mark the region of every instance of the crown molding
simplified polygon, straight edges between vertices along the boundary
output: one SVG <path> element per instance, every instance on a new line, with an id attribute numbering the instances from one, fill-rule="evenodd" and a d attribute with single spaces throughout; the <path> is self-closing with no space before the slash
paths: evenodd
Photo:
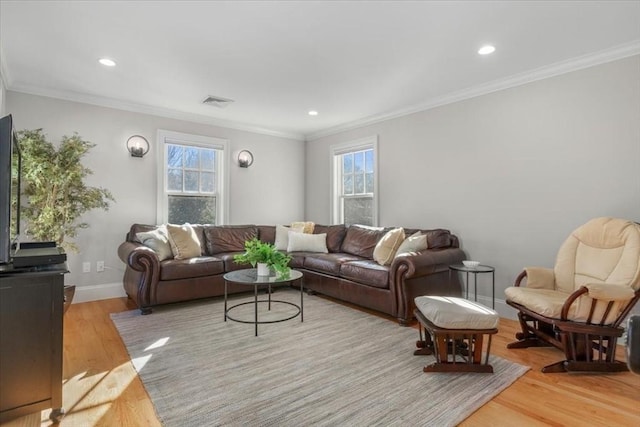
<path id="1" fill-rule="evenodd" d="M 16 84 L 6 86 L 10 91 L 59 99 L 127 111 L 137 113 L 147 114 L 167 118 L 221 127 L 271 136 L 295 140 L 303 142 L 305 138 L 303 134 L 285 132 L 264 128 L 249 124 L 219 119 L 197 114 L 185 112 L 159 107 L 127 102 L 110 98 L 91 95 L 68 91 L 62 91 L 26 85 Z"/>
<path id="2" fill-rule="evenodd" d="M 508 77 L 458 91 L 430 100 L 424 103 L 382 114 L 368 117 L 305 135 L 305 140 L 309 142 L 324 137 L 370 125 L 384 121 L 408 115 L 502 90 L 567 73 L 640 54 L 640 39 L 612 48 L 558 62 L 526 72 L 513 75 Z"/>

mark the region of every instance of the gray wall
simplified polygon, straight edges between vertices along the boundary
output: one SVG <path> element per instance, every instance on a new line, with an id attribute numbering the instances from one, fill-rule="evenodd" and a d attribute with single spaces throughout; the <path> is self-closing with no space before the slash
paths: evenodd
<path id="1" fill-rule="evenodd" d="M 526 265 L 552 266 L 559 246 L 572 230 L 593 217 L 610 216 L 640 220 L 640 55 L 562 75 L 307 142 L 306 165 L 306 194 L 313 195 L 305 200 L 307 220 L 325 223 L 329 221 L 329 145 L 375 135 L 379 135 L 379 225 L 431 228 L 446 227 L 459 236 L 468 257 L 496 267 L 496 298 L 504 299 L 503 291 Z M 479 275 L 479 295 L 490 297 L 490 281 Z"/>
<path id="2" fill-rule="evenodd" d="M 82 253 L 68 255 L 70 272 L 65 281 L 80 286 L 121 285 L 123 265 L 117 256 L 117 249 L 132 223 L 156 223 L 156 207 L 157 155 L 156 144 L 157 130 L 161 129 L 229 139 L 232 154 L 246 148 L 254 153 L 255 163 L 248 169 L 239 168 L 232 160 L 230 167 L 230 224 L 254 223 L 265 224 L 287 223 L 304 219 L 304 143 L 299 141 L 136 113 L 8 91 L 5 109 L 13 115 L 16 130 L 43 128 L 49 141 L 58 143 L 63 135 L 70 135 L 76 132 L 85 139 L 97 144 L 89 153 L 83 163 L 95 173 L 88 178 L 88 185 L 105 187 L 111 191 L 116 201 L 108 211 L 91 211 L 82 219 L 90 224 L 90 228 L 81 231 L 76 241 Z M 149 154 L 142 159 L 130 157 L 125 146 L 127 138 L 134 134 L 144 135 L 152 145 Z M 104 259 L 106 268 L 104 273 L 95 273 L 95 263 Z M 82 273 L 82 264 L 85 260 L 91 262 L 91 273 Z"/>
<path id="3" fill-rule="evenodd" d="M 5 107 L 6 101 L 5 103 L 6 97 L 6 89 L 4 83 L 3 77 L 0 71 L 0 117 L 4 117 L 6 109 Z"/>

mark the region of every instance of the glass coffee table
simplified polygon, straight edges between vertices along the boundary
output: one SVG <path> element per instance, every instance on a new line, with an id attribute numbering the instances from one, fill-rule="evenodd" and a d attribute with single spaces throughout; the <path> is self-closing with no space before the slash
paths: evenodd
<path id="1" fill-rule="evenodd" d="M 272 273 L 270 276 L 257 276 L 257 269 L 253 269 L 244 269 L 226 273 L 223 277 L 225 281 L 224 298 L 224 321 L 230 320 L 242 323 L 254 324 L 255 328 L 255 336 L 258 336 L 258 324 L 264 324 L 281 322 L 293 319 L 299 315 L 303 323 L 303 284 L 300 280 L 300 304 L 274 299 L 271 298 L 272 285 L 290 283 L 303 277 L 303 274 L 299 271 L 291 269 L 289 276 L 285 278 L 279 277 Z M 270 312 L 272 304 L 283 304 L 292 306 L 297 308 L 297 313 L 285 317 L 276 319 L 259 321 L 258 316 L 258 304 L 267 304 Z M 243 302 L 234 305 L 228 306 L 228 295 L 227 293 L 228 283 L 232 283 L 254 287 L 254 301 Z M 254 320 L 244 320 L 232 317 L 229 313 L 235 308 L 250 304 L 254 304 Z M 268 299 L 258 299 L 258 288 L 267 286 Z"/>

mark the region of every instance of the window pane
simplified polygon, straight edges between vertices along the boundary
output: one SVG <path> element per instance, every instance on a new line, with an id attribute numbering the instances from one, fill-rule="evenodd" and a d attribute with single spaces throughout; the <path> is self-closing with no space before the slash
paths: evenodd
<path id="1" fill-rule="evenodd" d="M 343 157 L 343 173 L 348 174 L 348 173 L 352 173 L 353 169 L 353 158 L 352 154 L 345 154 L 341 157 Z"/>
<path id="2" fill-rule="evenodd" d="M 201 186 L 200 191 L 203 192 L 213 193 L 215 188 L 215 186 L 214 173 L 210 172 L 202 172 L 200 175 L 201 182 Z"/>
<path id="3" fill-rule="evenodd" d="M 181 168 L 182 166 L 183 150 L 181 146 L 172 145 L 168 145 L 168 154 L 167 163 L 168 167 L 175 168 Z"/>
<path id="4" fill-rule="evenodd" d="M 373 198 L 344 198 L 343 201 L 344 223 L 348 225 L 354 224 L 373 225 Z"/>
<path id="5" fill-rule="evenodd" d="M 358 174 L 354 175 L 354 194 L 362 194 L 365 192 L 364 189 L 364 175 L 360 173 L 361 174 Z"/>
<path id="6" fill-rule="evenodd" d="M 204 170 L 210 170 L 210 171 L 214 170 L 215 151 L 211 149 L 200 149 L 201 169 Z"/>
<path id="7" fill-rule="evenodd" d="M 169 169 L 167 179 L 167 189 L 170 191 L 183 191 L 182 173 L 182 169 Z"/>
<path id="8" fill-rule="evenodd" d="M 191 192 L 199 192 L 199 173 L 192 171 L 185 171 L 184 175 L 185 179 L 184 191 Z"/>
<path id="9" fill-rule="evenodd" d="M 365 180 L 365 192 L 368 193 L 373 193 L 374 191 L 374 174 L 372 173 L 366 173 Z"/>
<path id="10" fill-rule="evenodd" d="M 184 147 L 184 155 L 185 153 L 184 160 L 185 164 L 184 165 L 185 168 L 195 168 L 195 169 L 199 168 L 199 149 L 195 147 Z"/>
<path id="11" fill-rule="evenodd" d="M 362 172 L 364 169 L 364 153 L 362 152 L 358 152 L 353 154 L 354 158 L 354 172 Z"/>
<path id="12" fill-rule="evenodd" d="M 181 224 L 188 222 L 194 224 L 215 224 L 216 200 L 215 196 L 173 196 L 171 194 L 168 198 L 168 223 Z"/>
<path id="13" fill-rule="evenodd" d="M 369 173 L 374 171 L 373 156 L 373 150 L 367 150 L 365 153 L 365 170 L 368 174 Z"/>
<path id="14" fill-rule="evenodd" d="M 353 175 L 347 175 L 343 177 L 343 194 L 345 195 L 349 195 L 353 194 Z"/>

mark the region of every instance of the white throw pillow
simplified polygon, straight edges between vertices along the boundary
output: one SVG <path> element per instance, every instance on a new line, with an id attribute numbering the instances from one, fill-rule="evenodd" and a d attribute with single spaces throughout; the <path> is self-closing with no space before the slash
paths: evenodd
<path id="1" fill-rule="evenodd" d="M 309 252 L 328 253 L 326 242 L 326 233 L 318 234 L 310 234 L 295 232 L 289 232 L 289 240 L 287 250 L 289 252 Z"/>
<path id="2" fill-rule="evenodd" d="M 373 258 L 379 265 L 389 265 L 393 260 L 397 250 L 403 242 L 405 238 L 404 228 L 396 228 L 389 231 L 379 240 L 374 249 L 373 254 Z"/>
<path id="3" fill-rule="evenodd" d="M 147 232 L 136 233 L 136 238 L 144 245 L 154 250 L 157 255 L 159 260 L 162 261 L 173 257 L 172 251 L 168 236 L 168 232 L 166 226 L 162 225 L 157 228 L 157 229 Z"/>
<path id="4" fill-rule="evenodd" d="M 289 237 L 289 231 L 300 233 L 304 232 L 303 231 L 303 227 L 288 227 L 281 225 L 276 225 L 275 234 L 275 238 L 274 245 L 277 250 L 286 251 L 288 247 Z"/>
<path id="5" fill-rule="evenodd" d="M 427 236 L 421 232 L 417 232 L 405 239 L 397 250 L 395 256 L 407 255 L 413 252 L 417 252 L 422 251 L 428 249 Z"/>

